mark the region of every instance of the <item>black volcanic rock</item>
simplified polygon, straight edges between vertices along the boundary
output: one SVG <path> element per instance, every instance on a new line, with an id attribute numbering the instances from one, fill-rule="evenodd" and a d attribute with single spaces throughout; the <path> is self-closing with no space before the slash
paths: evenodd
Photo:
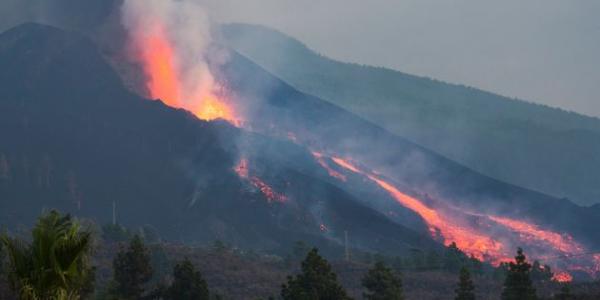
<path id="1" fill-rule="evenodd" d="M 436 247 L 428 236 L 394 223 L 381 214 L 363 205 L 347 193 L 313 174 L 318 167 L 308 152 L 299 146 L 242 131 L 224 122 L 203 122 L 185 111 L 167 107 L 162 102 L 143 99 L 129 92 L 100 54 L 93 43 L 77 34 L 46 26 L 29 23 L 0 34 L 0 224 L 13 228 L 21 224 L 30 224 L 42 209 L 55 208 L 94 220 L 101 226 L 112 219 L 112 204 L 116 204 L 118 222 L 133 227 L 148 225 L 155 228 L 166 239 L 202 243 L 218 239 L 240 246 L 284 252 L 298 239 L 317 246 L 327 253 L 339 253 L 344 231 L 350 231 L 353 247 L 369 250 L 396 252 L 412 248 Z M 276 190 L 285 193 L 289 200 L 285 203 L 269 203 L 262 193 L 237 176 L 233 170 L 241 154 L 247 154 L 251 160 L 252 172 L 265 180 Z M 250 150 L 240 148 L 241 141 L 254 145 Z"/>

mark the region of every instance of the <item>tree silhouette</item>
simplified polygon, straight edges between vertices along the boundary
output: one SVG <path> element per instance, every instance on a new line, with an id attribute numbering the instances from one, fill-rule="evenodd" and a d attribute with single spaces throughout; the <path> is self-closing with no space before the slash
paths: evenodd
<path id="1" fill-rule="evenodd" d="M 166 292 L 165 299 L 182 300 L 209 300 L 209 292 L 206 281 L 202 278 L 201 273 L 197 271 L 192 263 L 189 259 L 185 259 L 174 267 L 173 274 L 174 278 L 173 282 Z"/>
<path id="2" fill-rule="evenodd" d="M 118 253 L 113 262 L 114 282 L 114 289 L 113 293 L 115 296 L 127 299 L 138 299 L 144 294 L 144 286 L 152 277 L 153 271 L 151 266 L 149 250 L 147 249 L 139 235 L 134 235 L 126 251 L 122 250 Z"/>
<path id="3" fill-rule="evenodd" d="M 573 295 L 571 293 L 569 284 L 564 284 L 561 288 L 560 292 L 555 296 L 555 299 L 560 300 L 571 300 L 575 299 Z"/>
<path id="4" fill-rule="evenodd" d="M 475 287 L 471 278 L 468 268 L 462 267 L 460 271 L 459 280 L 458 285 L 456 290 L 455 288 L 455 300 L 473 300 L 476 298 L 474 293 Z"/>
<path id="5" fill-rule="evenodd" d="M 527 261 L 522 249 L 518 248 L 516 257 L 515 258 L 515 262 L 510 262 L 509 267 L 504 284 L 502 295 L 502 300 L 537 300 L 536 291 L 532 284 L 530 277 L 531 266 Z"/>
<path id="6" fill-rule="evenodd" d="M 50 211 L 39 218 L 32 231 L 32 241 L 30 245 L 20 239 L 3 236 L 1 240 L 7 251 L 9 263 L 9 279 L 11 286 L 21 299 L 79 299 L 91 292 L 94 278 L 94 269 L 88 264 L 91 250 L 91 233 L 87 230 L 83 230 L 79 224 L 68 215 L 63 216 L 58 211 Z"/>
<path id="7" fill-rule="evenodd" d="M 362 280 L 362 285 L 369 291 L 363 294 L 364 298 L 370 300 L 399 300 L 404 299 L 403 295 L 401 278 L 398 276 L 382 262 L 377 262 L 372 269 L 371 268 Z"/>
<path id="8" fill-rule="evenodd" d="M 328 262 L 318 254 L 318 250 L 314 247 L 308 254 L 302 264 L 301 273 L 293 277 L 288 275 L 287 284 L 282 284 L 281 297 L 285 300 L 333 300 L 350 299 L 347 295 L 345 291 L 337 281 L 337 276 L 332 270 Z"/>

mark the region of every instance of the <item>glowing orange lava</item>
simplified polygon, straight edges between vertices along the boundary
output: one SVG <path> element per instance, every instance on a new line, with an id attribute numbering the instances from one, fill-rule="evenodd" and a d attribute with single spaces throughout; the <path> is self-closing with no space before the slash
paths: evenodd
<path id="1" fill-rule="evenodd" d="M 595 278 L 600 274 L 600 253 L 589 253 L 584 246 L 576 242 L 572 236 L 555 232 L 525 221 L 490 215 L 460 212 L 459 208 L 453 208 L 465 217 L 478 217 L 478 224 L 485 224 L 489 225 L 479 228 L 460 222 L 461 217 L 450 217 L 442 211 L 431 208 L 418 199 L 403 193 L 391 183 L 383 179 L 382 175 L 373 171 L 365 170 L 346 160 L 338 157 L 331 157 L 331 160 L 341 167 L 349 171 L 362 175 L 375 183 L 381 188 L 386 191 L 401 205 L 417 213 L 426 223 L 433 237 L 441 236 L 445 245 L 455 242 L 462 251 L 479 259 L 497 265 L 502 262 L 507 262 L 512 260 L 510 253 L 518 246 L 529 246 L 535 258 L 553 262 L 555 274 L 553 279 L 560 282 L 572 281 L 573 276 L 566 271 L 577 271 L 584 272 Z M 492 224 L 496 224 L 506 233 L 516 233 L 519 238 L 511 240 L 504 240 L 510 236 L 505 236 L 502 242 L 492 236 L 499 232 L 485 230 Z M 324 168 L 329 169 L 321 153 L 312 153 Z"/>
<path id="2" fill-rule="evenodd" d="M 346 176 L 335 170 L 334 170 L 326 163 L 322 154 L 318 152 L 312 152 L 313 155 L 318 163 L 327 171 L 330 176 L 340 180 L 342 181 L 346 181 L 347 180 Z"/>
<path id="3" fill-rule="evenodd" d="M 518 233 L 523 240 L 532 240 L 536 242 L 544 242 L 549 244 L 549 246 L 561 252 L 574 254 L 583 253 L 584 251 L 584 247 L 573 240 L 571 236 L 565 234 L 561 234 L 547 230 L 540 229 L 537 225 L 532 224 L 522 221 L 503 217 L 493 216 L 487 216 L 492 220 L 509 228 Z"/>
<path id="4" fill-rule="evenodd" d="M 362 171 L 353 164 L 339 157 L 332 157 L 332 160 L 340 166 L 356 173 L 362 174 L 374 182 L 389 193 L 396 201 L 420 215 L 427 224 L 432 235 L 436 236 L 439 231 L 446 245 L 450 245 L 453 241 L 462 250 L 471 255 L 481 260 L 487 257 L 493 258 L 495 263 L 508 259 L 504 253 L 502 243 L 479 233 L 465 226 L 461 226 L 452 220 L 441 215 L 434 210 L 428 207 L 419 200 L 401 192 L 394 186 L 388 182 L 374 175 Z"/>
<path id="5" fill-rule="evenodd" d="M 234 168 L 234 170 L 239 177 L 243 179 L 247 180 L 256 188 L 266 197 L 268 202 L 278 202 L 282 203 L 287 201 L 287 197 L 283 194 L 278 193 L 272 188 L 257 176 L 249 176 L 248 161 L 246 158 L 242 158 Z"/>
<path id="6" fill-rule="evenodd" d="M 569 273 L 561 271 L 557 272 L 556 271 L 552 279 L 558 282 L 571 282 L 573 279 L 572 275 L 569 274 Z"/>
<path id="7" fill-rule="evenodd" d="M 220 98 L 210 91 L 211 87 L 207 89 L 194 88 L 197 92 L 190 93 L 184 89 L 184 85 L 181 78 L 178 63 L 180 63 L 178 59 L 177 52 L 170 41 L 165 29 L 159 24 L 155 24 L 154 28 L 148 29 L 147 34 L 135 38 L 136 43 L 135 47 L 139 50 L 139 59 L 143 70 L 147 78 L 146 86 L 152 98 L 160 99 L 166 104 L 173 107 L 186 109 L 199 118 L 208 121 L 218 119 L 224 119 L 239 127 L 240 121 L 233 109 L 225 100 Z M 198 78 L 198 87 L 205 83 L 200 82 L 201 78 Z M 205 78 L 207 81 L 212 83 L 212 78 Z"/>
<path id="8" fill-rule="evenodd" d="M 353 172 L 364 174 L 359 169 L 352 164 L 343 159 L 342 159 L 338 157 L 331 157 L 331 158 L 334 162 L 342 167 L 347 169 Z"/>
<path id="9" fill-rule="evenodd" d="M 147 88 L 150 92 L 151 97 L 163 99 L 165 104 L 176 107 L 180 107 L 178 89 L 177 85 L 179 81 L 176 74 L 173 60 L 174 54 L 161 29 L 157 28 L 154 34 L 148 37 L 145 41 L 145 47 L 141 47 L 141 59 L 145 62 L 142 66 L 144 71 L 148 76 Z"/>

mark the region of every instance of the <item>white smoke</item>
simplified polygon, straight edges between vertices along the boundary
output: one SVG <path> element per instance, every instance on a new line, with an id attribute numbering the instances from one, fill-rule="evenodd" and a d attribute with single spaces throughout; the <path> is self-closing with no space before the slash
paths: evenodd
<path id="1" fill-rule="evenodd" d="M 196 2 L 189 0 L 125 0 L 121 9 L 122 22 L 129 34 L 130 49 L 135 57 L 143 40 L 149 38 L 159 30 L 164 31 L 174 52 L 173 60 L 178 78 L 179 100 L 184 108 L 192 108 L 198 105 L 202 98 L 213 93 L 215 82 L 206 60 L 206 55 L 212 40 L 211 35 L 210 20 L 204 9 Z"/>

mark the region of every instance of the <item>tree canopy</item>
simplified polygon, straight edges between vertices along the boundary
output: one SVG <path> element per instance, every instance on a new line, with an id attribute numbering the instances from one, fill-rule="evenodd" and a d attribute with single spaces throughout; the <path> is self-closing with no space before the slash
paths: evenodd
<path id="1" fill-rule="evenodd" d="M 32 231 L 32 242 L 29 244 L 17 238 L 2 236 L 1 240 L 7 252 L 9 264 L 9 280 L 12 287 L 21 299 L 79 299 L 91 292 L 94 279 L 94 269 L 89 263 L 92 241 L 91 232 L 82 228 L 70 215 L 62 215 L 56 211 L 50 211 L 39 218 Z"/>
<path id="2" fill-rule="evenodd" d="M 509 267 L 504 284 L 501 298 L 504 300 L 533 300 L 537 299 L 535 287 L 534 289 L 530 275 L 532 266 L 527 261 L 522 249 L 518 248 L 516 257 L 514 262 L 509 262 Z"/>
<path id="3" fill-rule="evenodd" d="M 362 284 L 367 290 L 367 292 L 363 294 L 365 299 L 372 300 L 400 300 L 404 299 L 403 295 L 401 278 L 392 270 L 382 262 L 377 262 L 372 269 L 371 268 L 362 280 Z"/>
<path id="4" fill-rule="evenodd" d="M 301 269 L 301 273 L 293 277 L 289 276 L 286 284 L 282 284 L 281 297 L 285 300 L 341 300 L 350 299 L 340 284 L 338 283 L 336 274 L 332 270 L 330 264 L 318 254 L 318 250 L 314 247 L 308 254 L 302 263 Z"/>

